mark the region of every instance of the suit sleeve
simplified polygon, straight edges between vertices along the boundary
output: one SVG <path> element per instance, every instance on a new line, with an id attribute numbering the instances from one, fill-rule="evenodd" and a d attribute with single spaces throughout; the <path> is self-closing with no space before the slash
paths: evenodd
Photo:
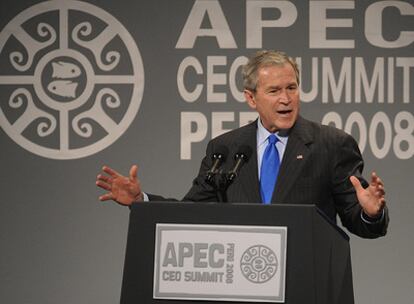
<path id="1" fill-rule="evenodd" d="M 207 171 L 211 168 L 212 164 L 212 159 L 208 156 L 212 155 L 212 151 L 214 151 L 214 143 L 211 141 L 207 144 L 206 155 L 202 160 L 198 175 L 193 181 L 192 186 L 186 195 L 184 196 L 183 201 L 211 202 L 217 202 L 218 198 L 217 193 L 214 188 L 205 181 L 205 177 L 207 173 Z"/>
<path id="2" fill-rule="evenodd" d="M 361 217 L 362 213 L 362 208 L 359 203 L 354 188 L 348 178 L 353 175 L 360 180 L 363 187 L 367 187 L 369 183 L 362 177 L 363 165 L 363 160 L 357 144 L 355 140 L 350 136 L 345 134 L 338 138 L 340 142 L 335 145 L 337 151 L 335 151 L 332 172 L 332 185 L 335 207 L 344 226 L 351 232 L 365 238 L 376 238 L 386 234 L 389 218 L 387 209 L 384 210 L 384 215 L 381 221 L 370 223 L 363 221 Z"/>
<path id="3" fill-rule="evenodd" d="M 206 202 L 217 202 L 218 198 L 216 190 L 212 186 L 205 182 L 205 178 L 207 171 L 211 168 L 212 164 L 212 159 L 208 156 L 212 155 L 212 151 L 214 151 L 214 143 L 211 141 L 207 144 L 206 155 L 202 160 L 198 175 L 193 181 L 191 188 L 181 201 Z M 147 193 L 148 197 L 150 201 L 176 201 L 176 199 L 170 198 L 166 198 L 162 196 Z"/>

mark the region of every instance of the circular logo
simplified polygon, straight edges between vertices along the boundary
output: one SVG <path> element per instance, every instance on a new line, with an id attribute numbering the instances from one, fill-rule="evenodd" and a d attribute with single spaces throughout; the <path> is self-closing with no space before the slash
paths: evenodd
<path id="1" fill-rule="evenodd" d="M 0 62 L 2 66 L 0 73 L 0 125 L 14 141 L 27 150 L 44 157 L 56 159 L 72 159 L 84 157 L 98 152 L 110 145 L 124 133 L 133 121 L 140 107 L 144 88 L 144 72 L 142 60 L 137 46 L 132 37 L 122 24 L 111 15 L 98 7 L 88 3 L 77 1 L 60 1 L 56 0 L 36 4 L 17 15 L 0 33 Z"/>
<path id="2" fill-rule="evenodd" d="M 278 261 L 276 255 L 269 247 L 262 245 L 256 245 L 250 247 L 242 254 L 240 265 L 241 271 L 245 278 L 251 282 L 256 283 L 264 283 L 268 281 L 276 274 L 278 266 Z"/>

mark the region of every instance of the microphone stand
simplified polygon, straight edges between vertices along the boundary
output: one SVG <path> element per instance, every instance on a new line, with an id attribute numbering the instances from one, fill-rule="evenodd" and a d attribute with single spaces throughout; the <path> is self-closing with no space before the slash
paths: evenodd
<path id="1" fill-rule="evenodd" d="M 214 188 L 219 203 L 224 203 L 228 202 L 227 195 L 226 191 L 229 185 L 227 177 L 227 174 L 222 172 L 222 170 L 218 171 L 220 172 L 214 174 L 214 176 L 210 176 L 210 178 L 206 180 L 207 183 Z"/>
<path id="2" fill-rule="evenodd" d="M 227 203 L 228 202 L 227 195 L 227 189 L 229 185 L 228 182 L 227 178 L 227 174 L 220 172 L 219 177 L 217 183 L 217 187 L 216 191 L 219 202 L 223 203 Z"/>

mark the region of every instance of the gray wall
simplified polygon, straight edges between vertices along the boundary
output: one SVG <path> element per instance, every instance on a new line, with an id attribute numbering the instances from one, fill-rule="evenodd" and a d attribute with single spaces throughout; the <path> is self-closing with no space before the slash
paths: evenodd
<path id="1" fill-rule="evenodd" d="M 366 240 L 351 236 L 351 242 L 356 303 L 413 303 L 414 265 L 412 261 L 414 208 L 411 197 L 414 145 L 413 128 L 414 5 L 412 1 L 201 1 L 187 0 L 50 2 L 2 0 L 0 4 L 0 194 L 0 303 L 114 303 L 119 301 L 129 210 L 111 203 L 99 203 L 97 198 L 102 192 L 93 185 L 102 164 L 107 164 L 126 174 L 131 164 L 137 163 L 145 191 L 179 198 L 184 195 L 197 171 L 208 139 L 224 130 L 237 127 L 249 115 L 246 103 L 239 101 L 240 77 L 233 74 L 244 57 L 261 48 L 282 50 L 300 59 L 302 67 L 302 114 L 309 119 L 331 123 L 352 133 L 360 143 L 366 163 L 366 177 L 374 168 L 385 182 L 391 219 L 388 236 L 375 240 Z M 119 97 L 119 104 L 97 98 L 100 92 Z M 112 50 L 119 59 L 113 65 L 104 58 Z M 82 35 L 77 28 L 82 25 L 86 33 L 89 27 L 91 34 Z"/>

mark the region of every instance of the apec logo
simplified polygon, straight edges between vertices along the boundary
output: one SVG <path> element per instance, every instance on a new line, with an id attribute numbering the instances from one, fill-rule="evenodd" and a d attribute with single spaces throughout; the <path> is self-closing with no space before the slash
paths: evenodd
<path id="1" fill-rule="evenodd" d="M 215 300 L 228 301 L 267 302 L 284 302 L 285 280 L 287 227 L 251 226 L 216 225 L 157 224 L 154 265 L 154 284 L 153 297 L 157 299 Z"/>
<path id="2" fill-rule="evenodd" d="M 58 159 L 73 159 L 85 157 L 98 152 L 110 145 L 124 133 L 134 119 L 140 107 L 144 88 L 144 73 L 142 59 L 138 48 L 132 37 L 123 25 L 111 15 L 100 8 L 85 2 L 75 1 L 47 1 L 30 7 L 13 18 L 0 33 L 0 63 L 2 67 L 0 71 L 0 124 L 4 131 L 18 144 L 30 152 L 47 158 Z"/>

